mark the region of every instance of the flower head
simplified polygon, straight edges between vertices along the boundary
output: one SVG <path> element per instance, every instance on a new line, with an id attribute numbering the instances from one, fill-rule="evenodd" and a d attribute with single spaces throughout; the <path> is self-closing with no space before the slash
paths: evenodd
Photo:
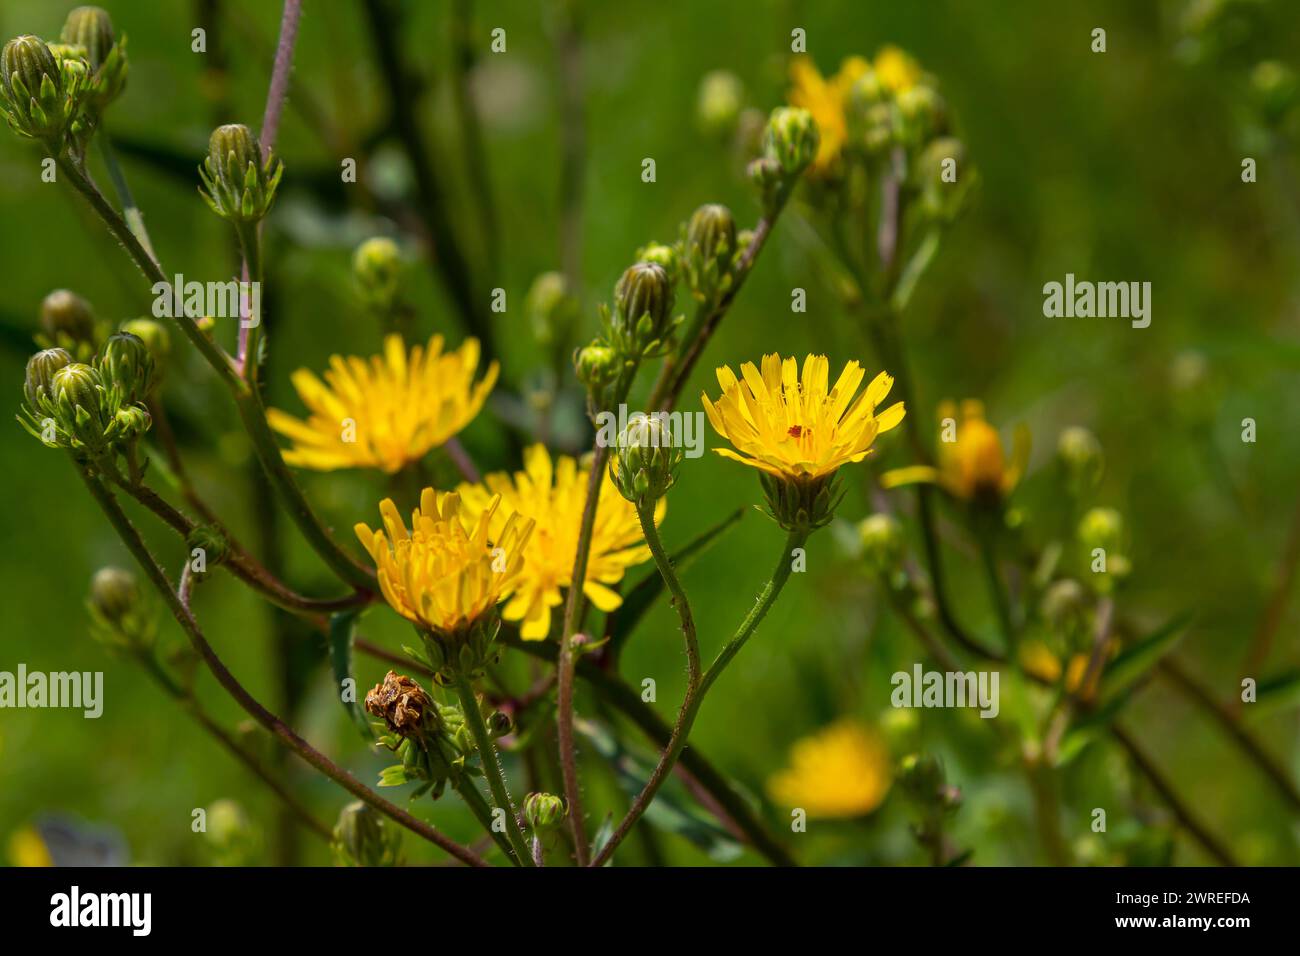
<path id="1" fill-rule="evenodd" d="M 878 79 L 884 88 L 896 94 L 909 90 L 920 80 L 922 72 L 915 59 L 898 47 L 891 45 L 886 45 L 879 50 L 872 66 Z"/>
<path id="2" fill-rule="evenodd" d="M 525 450 L 523 472 L 488 474 L 481 485 L 462 484 L 456 491 L 463 497 L 466 519 L 488 515 L 491 523 L 489 539 L 498 542 L 501 528 L 513 520 L 531 519 L 537 524 L 526 545 L 522 570 L 502 614 L 506 620 L 522 622 L 521 634 L 524 639 L 543 640 L 550 631 L 551 609 L 562 604 L 561 588 L 569 588 L 587 494 L 587 470 L 571 457 L 561 455 L 554 463 L 544 445 L 537 444 Z M 624 499 L 604 471 L 583 592 L 600 611 L 612 611 L 621 605 L 622 597 L 609 586 L 619 583 L 627 568 L 650 558 L 634 505 Z M 656 523 L 662 519 L 666 505 L 662 498 L 654 510 Z M 499 498 L 500 504 L 492 515 L 492 503 Z"/>
<path id="3" fill-rule="evenodd" d="M 791 750 L 790 766 L 769 778 L 768 789 L 773 799 L 785 806 L 803 808 L 811 818 L 851 818 L 868 814 L 881 804 L 891 785 L 891 768 L 887 747 L 876 732 L 857 720 L 845 718 L 795 743 Z"/>
<path id="4" fill-rule="evenodd" d="M 761 371 L 752 363 L 742 365 L 740 379 L 726 366 L 716 369 L 722 394 L 715 404 L 702 394 L 704 408 L 714 429 L 736 449 L 718 448 L 716 452 L 778 478 L 815 479 L 828 477 L 845 464 L 864 460 L 878 434 L 898 426 L 904 416 L 904 403 L 896 403 L 877 415 L 876 408 L 889 394 L 894 379 L 884 371 L 878 374 L 861 394 L 854 399 L 865 373 L 857 361 L 848 362 L 833 387 L 828 388 L 829 363 L 825 356 L 807 355 L 801 373 L 795 358 L 771 354 L 762 358 Z"/>
<path id="5" fill-rule="evenodd" d="M 433 336 L 426 347 L 415 346 L 408 352 L 397 334 L 385 339 L 384 355 L 370 358 L 332 356 L 323 382 L 312 372 L 303 368 L 293 374 L 292 383 L 312 414 L 305 422 L 275 408 L 268 411 L 270 426 L 293 441 L 295 446 L 284 453 L 286 463 L 324 471 L 350 467 L 368 467 L 394 473 L 454 436 L 477 415 L 498 377 L 498 364 L 492 361 L 481 381 L 473 382 L 481 354 L 477 339 L 467 339 L 458 350 L 444 353 L 442 336 Z"/>
<path id="6" fill-rule="evenodd" d="M 524 549 L 532 529 L 532 520 L 512 514 L 495 523 L 495 535 L 490 533 L 500 500 L 494 497 L 472 516 L 463 516 L 461 497 L 454 493 L 438 493 L 426 487 L 408 530 L 391 498 L 380 502 L 383 530 L 373 530 L 362 522 L 354 526 L 358 537 L 375 562 L 382 593 L 393 609 L 413 623 L 438 633 L 455 635 L 485 618 L 516 586 L 524 560 Z"/>
<path id="7" fill-rule="evenodd" d="M 1029 435 L 1023 427 L 1017 430 L 1009 463 L 998 431 L 985 420 L 983 404 L 976 400 L 964 400 L 959 410 L 949 401 L 939 406 L 940 421 L 950 421 L 953 429 L 951 439 L 939 441 L 938 453 L 939 467 L 914 466 L 891 471 L 882 477 L 882 483 L 886 488 L 919 482 L 937 483 L 955 497 L 967 501 L 1000 503 L 1017 485 L 1025 470 L 1029 453 Z"/>
<path id="8" fill-rule="evenodd" d="M 847 139 L 847 124 L 845 108 L 849 92 L 855 82 L 872 68 L 866 59 L 859 56 L 848 57 L 841 64 L 839 71 L 829 78 L 823 76 L 809 57 L 800 56 L 791 63 L 790 74 L 792 87 L 787 97 L 791 105 L 808 109 L 816 122 L 820 137 L 817 153 L 810 170 L 813 175 L 823 175 L 835 169 Z"/>

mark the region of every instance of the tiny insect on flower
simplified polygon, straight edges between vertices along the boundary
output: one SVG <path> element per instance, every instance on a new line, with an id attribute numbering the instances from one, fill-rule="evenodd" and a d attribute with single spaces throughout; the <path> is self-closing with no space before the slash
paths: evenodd
<path id="1" fill-rule="evenodd" d="M 448 441 L 476 417 L 496 382 L 500 368 L 494 360 L 477 383 L 473 380 L 480 361 L 480 342 L 470 337 L 455 351 L 443 352 L 444 338 L 435 334 L 425 347 L 415 346 L 408 352 L 399 335 L 390 335 L 385 339 L 384 355 L 369 358 L 332 356 L 323 382 L 307 368 L 296 371 L 290 380 L 311 413 L 305 422 L 279 409 L 270 409 L 267 416 L 270 426 L 293 441 L 294 447 L 284 452 L 284 460 L 291 465 L 326 471 L 352 467 L 373 468 L 392 474 Z"/>

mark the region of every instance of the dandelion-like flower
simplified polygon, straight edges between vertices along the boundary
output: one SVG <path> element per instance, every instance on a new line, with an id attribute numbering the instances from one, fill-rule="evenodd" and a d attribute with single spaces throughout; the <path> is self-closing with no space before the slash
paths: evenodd
<path id="1" fill-rule="evenodd" d="M 888 750 L 879 735 L 866 725 L 854 719 L 846 718 L 796 742 L 791 750 L 789 767 L 773 775 L 768 782 L 768 791 L 774 800 L 783 806 L 803 808 L 810 818 L 852 818 L 869 814 L 882 803 L 893 782 Z"/>
<path id="2" fill-rule="evenodd" d="M 466 519 L 477 520 L 488 513 L 491 523 L 489 538 L 496 543 L 503 527 L 513 520 L 529 519 L 536 524 L 525 548 L 522 570 L 501 615 L 508 621 L 520 621 L 522 638 L 541 641 L 550 633 L 551 610 L 563 602 L 561 590 L 570 587 L 588 481 L 587 468 L 568 455 L 553 461 L 544 445 L 538 444 L 525 449 L 524 470 L 513 475 L 501 472 L 487 475 L 481 484 L 463 484 L 456 489 L 463 499 Z M 583 593 L 601 611 L 610 612 L 621 605 L 622 597 L 609 586 L 621 581 L 627 568 L 650 558 L 634 505 L 623 498 L 605 471 L 602 476 L 603 485 L 596 513 Z M 661 498 L 655 509 L 655 524 L 661 521 L 667 504 Z M 493 514 L 493 501 L 501 500 Z"/>
<path id="3" fill-rule="evenodd" d="M 915 59 L 897 46 L 886 45 L 878 51 L 872 67 L 882 86 L 895 94 L 907 91 L 916 85 L 921 79 L 922 71 Z"/>
<path id="4" fill-rule="evenodd" d="M 276 408 L 267 411 L 270 426 L 293 441 L 294 448 L 284 451 L 284 460 L 292 465 L 324 471 L 354 467 L 377 468 L 391 475 L 457 434 L 478 414 L 497 379 L 499 366 L 493 361 L 477 384 L 473 381 L 480 359 L 479 341 L 470 337 L 455 351 L 443 352 L 444 338 L 435 334 L 425 347 L 413 346 L 408 353 L 399 335 L 386 337 L 383 355 L 369 358 L 332 356 L 323 382 L 307 368 L 296 371 L 290 380 L 311 413 L 306 422 Z"/>
<path id="5" fill-rule="evenodd" d="M 826 174 L 836 166 L 847 139 L 846 105 L 849 93 L 855 82 L 872 68 L 870 62 L 859 56 L 848 57 L 842 63 L 838 72 L 829 78 L 823 76 L 809 57 L 801 56 L 792 61 L 790 68 L 791 89 L 787 98 L 791 105 L 807 109 L 813 116 L 820 134 L 818 150 L 809 172 L 814 176 Z"/>
<path id="6" fill-rule="evenodd" d="M 354 526 L 358 537 L 375 562 L 381 591 L 394 610 L 417 625 L 443 636 L 456 636 L 491 617 L 492 610 L 517 586 L 532 525 L 526 517 L 511 514 L 495 524 L 495 534 L 490 534 L 501 499 L 494 497 L 472 517 L 463 516 L 461 496 L 425 488 L 408 530 L 392 499 L 381 501 L 382 530 L 373 530 L 363 522 Z"/>
<path id="7" fill-rule="evenodd" d="M 716 369 L 722 394 L 715 404 L 702 394 L 702 402 L 713 428 L 735 448 L 717 448 L 716 453 L 759 470 L 774 514 L 783 524 L 817 528 L 829 521 L 833 507 L 830 483 L 840 466 L 862 461 L 871 451 L 876 436 L 897 426 L 906 414 L 903 403 L 895 403 L 877 415 L 876 408 L 889 394 L 894 379 L 884 371 L 878 374 L 861 394 L 857 393 L 866 373 L 857 361 L 847 363 L 833 387 L 828 387 L 829 360 L 824 356 L 807 355 L 801 373 L 796 359 L 772 354 L 763 356 L 761 370 L 752 363 L 743 364 L 739 379 L 728 366 Z"/>
<path id="8" fill-rule="evenodd" d="M 942 433 L 938 448 L 938 468 L 922 465 L 893 470 L 882 476 L 882 485 L 888 488 L 924 482 L 937 484 L 953 496 L 965 501 L 998 503 L 1011 493 L 1023 475 L 1029 457 L 1029 434 L 1023 427 L 1016 430 L 1011 458 L 1008 462 L 999 433 L 985 418 L 983 403 L 969 398 L 962 402 L 959 411 L 952 402 L 942 402 L 938 410 L 940 421 L 950 420 L 956 428 L 948 441 Z"/>

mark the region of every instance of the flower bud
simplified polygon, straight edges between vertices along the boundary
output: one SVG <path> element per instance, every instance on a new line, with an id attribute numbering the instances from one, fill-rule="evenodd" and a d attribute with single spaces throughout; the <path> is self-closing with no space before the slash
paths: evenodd
<path id="1" fill-rule="evenodd" d="M 137 404 L 128 404 L 117 409 L 104 432 L 105 439 L 110 442 L 125 441 L 130 442 L 144 435 L 152 427 L 152 417 L 146 409 Z"/>
<path id="2" fill-rule="evenodd" d="M 51 387 L 54 374 L 72 362 L 71 357 L 67 351 L 61 348 L 52 348 L 36 353 L 27 361 L 24 387 L 24 391 L 29 407 L 34 411 L 41 411 L 45 402 L 52 397 Z"/>
<path id="3" fill-rule="evenodd" d="M 190 531 L 186 538 L 186 547 L 192 557 L 196 550 L 202 552 L 206 568 L 210 569 L 219 566 L 228 555 L 229 543 L 221 529 L 213 525 L 198 525 Z"/>
<path id="4" fill-rule="evenodd" d="M 110 566 L 99 569 L 93 577 L 87 602 L 87 608 L 92 620 L 92 633 L 95 638 L 107 644 L 123 647 L 147 647 L 152 641 L 154 634 L 154 617 L 136 576 L 129 570 Z"/>
<path id="5" fill-rule="evenodd" d="M 789 107 L 778 107 L 771 114 L 765 136 L 765 150 L 768 156 L 776 159 L 787 176 L 795 176 L 802 172 L 816 157 L 820 139 L 818 127 L 811 113 L 805 109 Z"/>
<path id="6" fill-rule="evenodd" d="M 1296 103 L 1300 87 L 1296 74 L 1289 66 L 1277 61 L 1265 61 L 1260 63 L 1253 69 L 1250 79 L 1251 90 L 1258 108 L 1265 120 L 1274 123 L 1284 118 Z"/>
<path id="7" fill-rule="evenodd" d="M 236 866 L 249 866 L 259 849 L 260 837 L 245 811 L 236 801 L 228 799 L 218 799 L 206 808 L 206 839 L 215 851 L 217 865 Z"/>
<path id="8" fill-rule="evenodd" d="M 116 386 L 121 389 L 123 401 L 130 403 L 144 400 L 152 389 L 154 378 L 154 367 L 153 358 L 144 340 L 129 332 L 118 332 L 111 335 L 106 342 L 96 364 L 105 383 L 109 387 Z"/>
<path id="9" fill-rule="evenodd" d="M 567 814 L 567 808 L 562 798 L 554 794 L 534 792 L 527 795 L 523 807 L 526 820 L 530 829 L 536 832 L 543 832 L 553 830 L 562 824 Z"/>
<path id="10" fill-rule="evenodd" d="M 1055 581 L 1048 587 L 1039 604 L 1039 613 L 1052 630 L 1072 640 L 1086 630 L 1088 611 L 1088 594 L 1078 581 L 1068 578 Z"/>
<path id="11" fill-rule="evenodd" d="M 962 141 L 949 137 L 940 137 L 927 144 L 917 163 L 922 210 L 927 217 L 938 222 L 950 223 L 956 219 L 964 206 L 975 176 L 974 171 L 967 168 L 966 149 Z M 944 175 L 950 160 L 955 166 L 955 181 L 945 181 Z"/>
<path id="12" fill-rule="evenodd" d="M 549 271 L 539 274 L 533 281 L 524 300 L 524 311 L 530 322 L 535 337 L 539 344 L 546 346 L 565 341 L 577 317 L 578 310 L 576 301 L 570 292 L 568 281 L 562 273 Z"/>
<path id="13" fill-rule="evenodd" d="M 667 416 L 637 414 L 632 417 L 618 439 L 618 450 L 609 463 L 610 477 L 623 496 L 639 508 L 649 508 L 672 487 L 676 479 L 676 472 L 684 457 L 684 450 L 676 444 L 667 426 Z"/>
<path id="14" fill-rule="evenodd" d="M 662 267 L 668 275 L 670 283 L 675 286 L 679 282 L 682 265 L 681 259 L 676 246 L 652 242 L 637 250 L 636 256 L 637 261 L 653 263 Z"/>
<path id="15" fill-rule="evenodd" d="M 622 361 L 614 349 L 600 341 L 596 340 L 576 352 L 574 365 L 578 379 L 591 391 L 598 391 L 616 379 L 622 366 Z"/>
<path id="16" fill-rule="evenodd" d="M 392 239 L 385 237 L 372 237 L 358 245 L 352 259 L 353 275 L 362 300 L 369 306 L 384 312 L 391 311 L 396 303 L 401 284 L 403 264 L 399 247 Z"/>
<path id="17" fill-rule="evenodd" d="M 931 805 L 939 800 L 946 787 L 946 776 L 942 765 L 936 757 L 928 754 L 913 754 L 906 757 L 900 762 L 898 780 L 904 791 L 914 802 L 924 806 Z"/>
<path id="18" fill-rule="evenodd" d="M 684 248 L 685 271 L 687 283 L 695 297 L 701 301 L 715 301 L 729 290 L 732 284 L 731 268 L 736 249 L 736 229 L 733 216 L 727 207 L 719 204 L 709 204 L 699 207 L 692 216 L 687 227 Z"/>
<path id="19" fill-rule="evenodd" d="M 923 84 L 918 84 L 898 93 L 895 100 L 902 126 L 903 141 L 910 145 L 920 145 L 946 130 L 948 122 L 946 103 L 933 87 Z"/>
<path id="20" fill-rule="evenodd" d="M 217 128 L 210 137 L 209 153 L 199 171 L 205 190 L 199 190 L 212 211 L 236 224 L 254 223 L 264 218 L 272 205 L 284 165 L 271 153 L 263 161 L 259 142 L 246 125 L 229 124 Z"/>
<path id="21" fill-rule="evenodd" d="M 339 865 L 353 867 L 390 867 L 398 864 L 402 836 L 400 830 L 371 806 L 361 801 L 354 801 L 343 808 L 333 832 L 332 850 Z"/>
<path id="22" fill-rule="evenodd" d="M 488 716 L 486 723 L 490 736 L 496 740 L 512 733 L 515 728 L 513 720 L 510 714 L 503 710 L 495 710 Z"/>
<path id="23" fill-rule="evenodd" d="M 634 264 L 625 271 L 616 285 L 614 296 L 615 306 L 612 324 L 615 345 L 627 355 L 640 357 L 652 353 L 667 343 L 674 329 L 672 312 L 675 296 L 673 287 L 665 270 L 658 264 L 643 262 Z"/>
<path id="24" fill-rule="evenodd" d="M 435 704 L 427 693 L 413 680 L 390 670 L 382 683 L 375 686 L 366 696 L 365 708 L 368 713 L 383 719 L 389 730 L 403 737 L 422 737 L 425 733 L 427 720 L 436 716 Z"/>
<path id="25" fill-rule="evenodd" d="M 153 362 L 153 383 L 155 388 L 161 384 L 170 354 L 170 336 L 165 326 L 155 320 L 146 318 L 138 318 L 121 323 L 121 331 L 132 334 L 142 340 L 148 350 Z"/>
<path id="26" fill-rule="evenodd" d="M 701 81 L 697 98 L 696 116 L 699 127 L 707 136 L 724 141 L 735 131 L 744 98 L 744 88 L 739 78 L 729 71 L 715 70 L 706 74 Z"/>
<path id="27" fill-rule="evenodd" d="M 877 573 L 890 574 L 898 568 L 902 560 L 904 548 L 904 536 L 901 524 L 892 515 L 881 512 L 869 516 L 858 525 L 858 531 L 863 550 L 864 561 Z"/>
<path id="28" fill-rule="evenodd" d="M 1100 444 L 1094 435 L 1084 427 L 1072 426 L 1062 431 L 1058 440 L 1057 451 L 1058 457 L 1065 469 L 1071 484 L 1077 493 L 1095 486 L 1100 480 L 1104 466 L 1102 450 Z"/>
<path id="29" fill-rule="evenodd" d="M 43 341 L 49 345 L 66 348 L 70 351 L 76 351 L 78 346 L 94 347 L 96 335 L 96 321 L 91 307 L 85 299 L 66 289 L 58 289 L 48 294 L 42 301 L 39 319 Z"/>
<path id="30" fill-rule="evenodd" d="M 99 373 L 89 365 L 78 363 L 71 363 L 55 371 L 51 380 L 50 391 L 52 400 L 61 425 L 87 445 L 95 445 L 102 435 L 104 425 L 102 403 L 103 387 Z"/>
<path id="31" fill-rule="evenodd" d="M 1093 574 L 1089 580 L 1103 593 L 1109 591 L 1113 580 L 1126 576 L 1131 569 L 1131 563 L 1125 552 L 1123 516 L 1115 509 L 1100 507 L 1089 510 L 1081 519 L 1078 529 L 1078 539 L 1084 551 L 1084 559 Z"/>
<path id="32" fill-rule="evenodd" d="M 61 150 L 63 138 L 79 111 L 78 90 L 68 88 L 59 62 L 44 41 L 35 36 L 25 35 L 10 40 L 0 52 L 0 88 L 3 92 L 3 109 L 13 128 L 21 135 L 46 142 L 53 153 Z"/>
<path id="33" fill-rule="evenodd" d="M 100 7 L 82 6 L 73 9 L 67 16 L 60 35 L 61 43 L 78 45 L 83 48 L 86 61 L 92 70 L 98 70 L 109 55 L 116 41 L 110 15 Z"/>

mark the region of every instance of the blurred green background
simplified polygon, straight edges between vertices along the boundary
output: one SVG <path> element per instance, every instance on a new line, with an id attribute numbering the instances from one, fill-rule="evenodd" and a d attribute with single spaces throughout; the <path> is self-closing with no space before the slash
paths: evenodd
<path id="1" fill-rule="evenodd" d="M 1177 656 L 1221 700 L 1236 695 L 1242 659 L 1272 594 L 1297 505 L 1300 404 L 1300 211 L 1293 154 L 1252 138 L 1246 77 L 1259 58 L 1295 63 L 1300 7 L 1237 3 L 1251 29 L 1221 55 L 1189 64 L 1185 3 L 893 3 L 579 3 L 587 133 L 582 224 L 583 341 L 596 330 L 595 308 L 644 242 L 672 239 L 696 205 L 723 201 L 749 226 L 758 212 L 736 151 L 701 134 L 694 120 L 698 82 L 709 70 L 730 69 L 745 82 L 747 103 L 764 112 L 784 101 L 790 30 L 801 26 L 821 71 L 896 42 L 937 77 L 983 182 L 970 211 L 952 231 L 904 317 L 918 415 L 929 430 L 940 399 L 979 396 L 1004 432 L 1025 421 L 1036 439 L 1030 477 L 1018 496 L 1029 522 L 1051 527 L 1060 495 L 1050 464 L 1057 433 L 1068 424 L 1086 424 L 1104 444 L 1108 471 L 1096 499 L 1125 513 L 1135 568 L 1120 611 L 1150 627 L 1186 610 L 1196 616 Z M 0 841 L 55 814 L 114 831 L 132 863 L 199 865 L 219 858 L 190 828 L 192 809 L 234 798 L 263 836 L 256 862 L 328 862 L 323 844 L 286 836 L 276 801 L 128 662 L 90 641 L 82 597 L 96 567 L 130 560 L 62 455 L 42 448 L 16 426 L 0 429 L 4 608 L 0 670 L 104 670 L 106 703 L 98 721 L 68 710 L 0 711 Z M 363 3 L 307 0 L 279 148 L 287 173 L 268 230 L 269 404 L 300 412 L 287 375 L 300 365 L 320 370 L 331 353 L 371 354 L 379 335 L 356 301 L 348 265 L 355 242 L 376 232 L 401 236 L 413 259 L 408 284 L 420 334 L 465 335 L 412 224 L 412 178 L 397 142 L 385 134 L 388 101 Z M 812 538 L 808 563 L 706 705 L 692 740 L 754 797 L 803 863 L 921 863 L 897 792 L 869 819 L 790 835 L 784 809 L 767 805 L 763 786 L 797 740 L 845 713 L 873 722 L 889 708 L 890 674 L 918 659 L 914 644 L 881 602 L 853 553 L 850 523 L 871 512 L 862 483 L 854 482 L 837 527 Z M 107 121 L 167 272 L 222 280 L 235 268 L 231 234 L 198 200 L 196 169 L 214 124 L 260 121 L 278 22 L 277 4 L 247 0 L 151 3 L 104 3 L 130 42 L 131 80 Z M 532 382 L 541 358 L 520 305 L 535 275 L 560 266 L 560 92 L 554 4 L 512 1 L 475 5 L 473 90 L 482 109 L 488 170 L 503 228 L 501 268 L 476 276 L 477 289 L 505 288 L 510 308 L 493 318 L 508 381 Z M 114 321 L 148 312 L 148 287 L 66 184 L 42 184 L 37 150 L 6 132 L 0 139 L 1 370 L 15 410 L 42 296 L 71 287 Z M 1198 815 L 1248 864 L 1300 860 L 1296 813 L 1204 714 L 1156 679 L 1125 714 L 1125 723 Z M 206 632 L 238 676 L 321 748 L 370 782 L 386 761 L 367 752 L 336 701 L 321 638 L 287 622 L 222 574 L 195 598 Z M 782 223 L 687 389 L 684 407 L 694 411 L 714 365 L 813 350 L 879 367 L 867 340 L 825 285 L 790 215 Z M 321 594 L 331 583 L 290 526 L 256 509 L 252 462 L 228 400 L 178 333 L 164 397 L 201 490 L 257 553 L 276 547 L 295 585 Z M 919 734 L 966 796 L 952 835 L 981 864 L 1044 863 L 1023 776 L 997 736 L 967 712 L 922 711 Z M 453 218 L 477 242 L 468 172 L 451 107 L 447 3 L 404 3 L 403 51 L 429 86 L 419 106 Z M 755 511 L 684 574 L 707 658 L 743 616 L 781 546 L 782 533 Z M 1064 832 L 1086 844 L 1092 807 L 1108 808 L 1111 851 L 1169 823 L 1113 745 L 1100 741 L 1063 775 Z M 761 494 L 754 475 L 712 454 L 686 465 L 662 530 L 671 550 Z M 1087 279 L 1151 281 L 1154 321 L 1143 331 L 1116 319 L 1044 319 L 1041 287 L 1070 273 Z M 666 604 L 655 608 L 622 660 L 628 680 L 657 679 L 659 713 L 672 719 L 684 679 L 676 621 Z M 388 491 L 381 476 L 304 474 L 310 496 L 346 540 Z M 950 550 L 949 575 L 959 615 L 976 632 L 995 629 L 975 560 Z M 1279 707 L 1247 724 L 1294 780 L 1300 767 L 1296 709 Z M 56 36 L 66 9 L 47 0 L 5 0 L 0 33 Z M 518 466 L 498 424 L 499 407 L 484 413 L 462 437 L 485 470 Z M 332 823 L 346 795 L 290 758 L 283 770 L 321 818 Z M 630 843 L 629 859 L 705 864 L 710 857 L 679 835 L 659 831 L 655 841 Z M 1262 678 L 1296 668 L 1300 606 L 1288 605 Z M 598 754 L 584 747 L 588 807 L 595 816 L 620 805 Z M 450 797 L 419 809 L 459 839 L 475 838 L 473 822 Z M 407 632 L 383 606 L 364 618 L 363 633 L 396 651 Z M 140 521 L 173 573 L 183 552 L 155 521 Z M 373 203 L 337 177 L 344 156 L 358 157 Z M 231 727 L 243 716 L 201 677 L 201 697 Z M 903 441 L 880 441 L 884 465 L 909 463 Z M 1174 862 L 1208 862 L 1193 841 L 1177 839 Z M 387 668 L 361 658 L 357 683 L 369 687 Z M 808 313 L 789 313 L 791 287 L 808 289 Z M 208 53 L 191 53 L 191 29 L 208 24 Z M 1242 156 L 1258 158 L 1259 183 L 1240 182 Z M 506 29 L 507 53 L 487 53 L 494 27 Z M 1090 31 L 1108 30 L 1107 53 L 1090 52 Z M 1242 418 L 1259 423 L 1256 444 L 1240 441 Z M 656 159 L 657 182 L 640 181 L 642 158 Z M 505 670 L 522 687 L 527 667 L 511 659 Z M 179 630 L 163 622 L 163 645 L 179 646 Z M 407 839 L 412 859 L 434 858 Z"/>

